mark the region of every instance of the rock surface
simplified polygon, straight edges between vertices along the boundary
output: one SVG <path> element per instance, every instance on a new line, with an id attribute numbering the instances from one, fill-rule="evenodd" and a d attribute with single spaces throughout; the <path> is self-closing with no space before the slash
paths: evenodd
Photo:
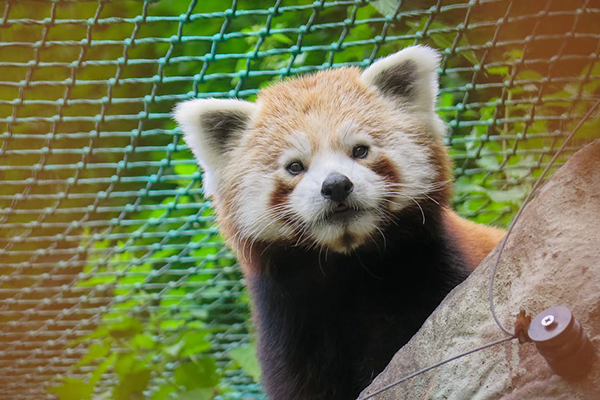
<path id="1" fill-rule="evenodd" d="M 600 354 L 600 139 L 582 149 L 545 184 L 526 208 L 508 241 L 499 264 L 494 288 L 496 312 L 503 325 L 512 331 L 518 310 L 523 309 L 532 317 L 550 306 L 563 305 L 569 307 Z M 600 359 L 596 360 L 590 374 L 580 380 L 568 380 L 555 375 L 532 343 L 519 345 L 515 339 L 457 360 L 408 380 L 372 398 L 377 400 L 422 399 L 600 399 Z M 361 398 L 409 373 L 506 336 L 492 319 L 488 298 L 488 284 L 497 249 L 492 252 L 466 281 L 449 294 L 410 342 L 397 353 L 389 365 L 362 394 Z"/>

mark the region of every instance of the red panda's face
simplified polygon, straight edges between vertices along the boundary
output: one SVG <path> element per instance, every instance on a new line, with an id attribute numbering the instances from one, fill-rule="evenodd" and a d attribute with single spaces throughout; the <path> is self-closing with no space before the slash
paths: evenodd
<path id="1" fill-rule="evenodd" d="M 275 85 L 263 91 L 255 104 L 234 100 L 196 100 L 179 105 L 176 117 L 186 135 L 186 140 L 205 169 L 205 187 L 213 195 L 221 221 L 229 228 L 228 234 L 234 247 L 258 241 L 269 242 L 280 241 L 295 245 L 346 253 L 381 234 L 395 213 L 410 205 L 415 205 L 443 186 L 444 170 L 439 150 L 443 128 L 433 109 L 437 81 L 434 76 L 437 60 L 431 50 L 418 47 L 407 49 L 375 64 L 362 74 L 356 69 L 332 70 Z"/>

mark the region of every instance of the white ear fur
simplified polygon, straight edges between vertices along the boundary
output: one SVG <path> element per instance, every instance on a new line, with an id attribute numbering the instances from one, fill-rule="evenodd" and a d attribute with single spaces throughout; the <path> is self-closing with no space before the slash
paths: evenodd
<path id="1" fill-rule="evenodd" d="M 362 73 L 361 79 L 366 85 L 375 87 L 386 96 L 399 100 L 403 106 L 407 106 L 423 112 L 433 112 L 438 90 L 438 79 L 437 68 L 439 64 L 440 57 L 436 51 L 428 47 L 418 45 L 405 48 L 374 63 Z"/>
<path id="2" fill-rule="evenodd" d="M 183 132 L 185 141 L 204 171 L 203 185 L 205 196 L 210 196 L 215 193 L 222 173 L 228 162 L 227 154 L 242 136 L 244 131 L 249 125 L 256 108 L 255 104 L 240 100 L 204 99 L 197 99 L 179 103 L 174 110 L 174 117 Z"/>

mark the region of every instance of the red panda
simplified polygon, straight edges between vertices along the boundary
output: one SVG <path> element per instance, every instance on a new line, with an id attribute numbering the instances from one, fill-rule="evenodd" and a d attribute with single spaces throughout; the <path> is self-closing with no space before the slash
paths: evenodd
<path id="1" fill-rule="evenodd" d="M 434 110 L 437 93 L 438 53 L 424 46 L 412 46 L 380 60 L 363 71 L 350 67 L 328 70 L 276 84 L 261 91 L 255 103 L 238 100 L 199 99 L 180 103 L 174 113 L 185 139 L 204 171 L 204 191 L 213 198 L 222 232 L 240 259 L 251 295 L 258 338 L 258 352 L 266 392 L 271 400 L 347 400 L 355 398 L 389 362 L 394 353 L 410 339 L 450 290 L 466 278 L 504 234 L 503 230 L 474 224 L 457 216 L 449 207 L 451 163 L 442 139 L 446 129 Z"/>

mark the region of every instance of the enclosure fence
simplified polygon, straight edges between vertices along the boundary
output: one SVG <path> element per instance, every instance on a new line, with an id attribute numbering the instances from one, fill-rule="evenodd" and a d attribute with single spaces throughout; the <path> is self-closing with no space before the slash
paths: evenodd
<path id="1" fill-rule="evenodd" d="M 4 0 L 0 5 L 0 377 L 0 400 L 150 399 L 262 399 L 244 282 L 233 254 L 224 247 L 209 200 L 203 197 L 200 172 L 171 117 L 175 102 L 195 98 L 253 98 L 260 88 L 290 76 L 349 65 L 366 67 L 376 59 L 412 44 L 427 44 L 441 52 L 441 88 L 437 110 L 448 126 L 447 142 L 455 165 L 456 186 L 453 204 L 459 213 L 475 221 L 505 226 L 570 129 L 600 94 L 600 3 L 592 0 L 414 0 L 246 0 L 89 0 Z M 587 124 L 567 148 L 566 156 L 600 135 L 600 124 L 595 120 Z"/>

